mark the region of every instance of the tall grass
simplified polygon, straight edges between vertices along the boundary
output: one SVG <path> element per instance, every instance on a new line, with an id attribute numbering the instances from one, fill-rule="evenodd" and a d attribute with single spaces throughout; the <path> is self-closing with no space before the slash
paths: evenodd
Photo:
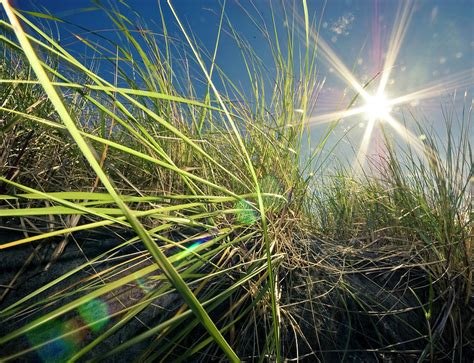
<path id="1" fill-rule="evenodd" d="M 448 121 L 448 138 L 440 141 L 426 130 L 425 155 L 399 151 L 388 137 L 386 158 L 360 179 L 344 168 L 330 175 L 310 177 L 306 173 L 318 155 L 303 160 L 307 118 L 313 110 L 312 91 L 318 89 L 315 65 L 316 49 L 308 44 L 313 25 L 303 0 L 305 44 L 301 55 L 297 54 L 296 29 L 286 9 L 287 31 L 281 35 L 273 15 L 271 25 L 259 24 L 274 58 L 276 72 L 270 89 L 266 80 L 267 74 L 254 49 L 237 33 L 222 7 L 213 51 L 202 49 L 182 23 L 171 3 L 167 3 L 183 36 L 183 43 L 170 37 L 163 9 L 159 6 L 162 32 L 158 37 L 146 31 L 133 32 L 135 21 L 118 8 L 100 9 L 116 26 L 121 42 L 94 42 L 76 37 L 100 57 L 108 59 L 114 68 L 113 83 L 69 52 L 30 19 L 2 2 L 9 21 L 2 21 L 1 108 L 1 219 L 3 228 L 14 236 L 0 245 L 0 253 L 13 259 L 27 254 L 24 265 L 4 283 L 0 302 L 2 361 L 38 356 L 45 361 L 123 359 L 142 361 L 237 360 L 350 359 L 358 355 L 364 359 L 466 359 L 470 337 L 467 309 L 472 306 L 472 207 L 469 192 L 472 175 L 472 156 L 468 136 L 455 140 Z M 217 52 L 226 31 L 241 51 L 252 92 L 241 90 L 218 65 Z M 38 286 L 27 288 L 28 270 L 36 267 L 38 258 L 46 280 Z M 64 255 L 76 247 L 81 257 L 74 265 L 64 265 Z M 463 128 L 469 126 L 470 109 L 458 121 Z M 86 252 L 87 240 L 99 238 L 94 251 Z M 28 15 L 56 21 L 48 15 L 33 13 Z M 195 67 L 203 75 L 197 82 Z M 180 53 L 186 61 L 175 60 Z"/>

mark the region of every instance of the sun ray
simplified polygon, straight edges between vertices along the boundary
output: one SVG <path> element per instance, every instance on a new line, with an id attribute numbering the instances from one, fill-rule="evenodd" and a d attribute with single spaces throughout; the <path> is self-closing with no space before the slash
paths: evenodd
<path id="1" fill-rule="evenodd" d="M 364 105 L 363 107 L 351 108 L 346 110 L 327 113 L 320 115 L 310 117 L 307 121 L 307 125 L 323 124 L 335 121 L 340 119 L 349 117 L 360 114 L 366 112 L 366 108 Z"/>
<path id="2" fill-rule="evenodd" d="M 472 69 L 454 74 L 434 82 L 429 86 L 407 94 L 389 100 L 389 105 L 397 105 L 409 103 L 416 100 L 428 99 L 439 96 L 443 92 L 448 92 L 460 88 L 472 86 L 474 83 L 474 73 Z"/>
<path id="3" fill-rule="evenodd" d="M 362 170 L 365 161 L 374 130 L 378 122 L 386 122 L 408 145 L 412 146 L 416 152 L 422 152 L 429 158 L 430 148 L 418 138 L 405 126 L 396 120 L 391 114 L 393 106 L 406 104 L 415 101 L 439 96 L 443 92 L 447 92 L 461 87 L 474 85 L 472 69 L 452 75 L 413 92 L 393 98 L 386 98 L 385 91 L 388 84 L 397 59 L 415 10 L 414 2 L 406 1 L 398 8 L 397 15 L 393 25 L 383 67 L 380 73 L 380 79 L 375 92 L 371 95 L 336 54 L 329 44 L 324 40 L 320 34 L 311 33 L 311 38 L 320 50 L 319 54 L 336 70 L 336 74 L 349 86 L 353 88 L 362 98 L 365 104 L 361 106 L 310 117 L 307 121 L 307 125 L 323 124 L 343 118 L 347 118 L 365 113 L 369 120 L 356 156 L 355 169 Z M 379 20 L 374 18 L 374 22 Z"/>
<path id="4" fill-rule="evenodd" d="M 403 125 L 398 121 L 391 115 L 387 115 L 385 120 L 391 127 L 394 130 L 405 140 L 405 142 L 415 149 L 419 153 L 423 151 L 425 147 L 421 140 L 414 135 L 408 128 Z"/>
<path id="5" fill-rule="evenodd" d="M 413 12 L 414 7 L 413 2 L 408 2 L 403 2 L 403 5 L 398 8 L 397 15 L 393 27 L 391 37 L 389 42 L 384 65 L 377 93 L 381 94 L 384 92 L 400 50 L 403 41 L 407 31 Z"/>
<path id="6" fill-rule="evenodd" d="M 365 98 L 367 98 L 368 94 L 352 73 L 344 64 L 341 59 L 337 56 L 333 50 L 321 36 L 318 36 L 317 39 L 318 43 L 318 47 L 322 50 L 321 54 L 325 57 L 339 74 L 348 84 L 354 88 L 354 90 Z M 314 34 L 311 35 L 316 42 L 316 38 Z"/>
<path id="7" fill-rule="evenodd" d="M 364 133 L 363 138 L 359 146 L 358 152 L 356 156 L 356 161 L 355 166 L 353 170 L 354 175 L 358 175 L 362 172 L 365 161 L 367 154 L 368 149 L 371 139 L 374 127 L 375 127 L 375 119 L 371 118 L 369 121 Z"/>

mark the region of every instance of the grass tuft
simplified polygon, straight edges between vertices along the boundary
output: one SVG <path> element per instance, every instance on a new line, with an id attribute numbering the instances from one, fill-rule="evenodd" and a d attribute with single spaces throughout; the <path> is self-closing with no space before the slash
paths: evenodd
<path id="1" fill-rule="evenodd" d="M 2 1 L 8 19 L 0 21 L 0 252 L 3 262 L 0 286 L 0 360 L 34 359 L 64 361 L 118 359 L 130 361 L 241 361 L 447 360 L 464 361 L 472 352 L 472 202 L 473 160 L 469 137 L 471 112 L 467 107 L 457 121 L 446 115 L 446 137 L 440 137 L 413 118 L 424 138 L 422 148 L 401 147 L 385 133 L 385 152 L 356 176 L 351 167 L 326 165 L 326 145 L 339 120 L 333 122 L 308 158 L 309 120 L 321 85 L 316 75 L 317 48 L 310 45 L 310 34 L 316 34 L 305 0 L 302 4 L 304 45 L 299 49 L 294 15 L 283 5 L 282 12 L 288 27 L 281 31 L 273 4 L 269 25 L 247 8 L 242 8 L 264 36 L 275 63 L 269 68 L 227 17 L 225 1 L 217 15 L 219 20 L 213 51 L 202 48 L 169 1 L 158 5 L 161 34 L 152 34 L 124 3 L 109 8 L 93 3 L 115 25 L 117 39 L 75 37 L 97 58 L 88 63 L 62 45 L 46 26 L 62 20 L 49 14 L 21 13 Z M 225 41 L 239 48 L 251 88 L 244 90 L 220 68 L 218 51 Z M 113 67 L 112 82 L 99 70 L 102 63 Z M 169 36 L 171 24 L 181 30 L 182 40 Z M 165 19 L 170 10 L 174 20 Z"/>

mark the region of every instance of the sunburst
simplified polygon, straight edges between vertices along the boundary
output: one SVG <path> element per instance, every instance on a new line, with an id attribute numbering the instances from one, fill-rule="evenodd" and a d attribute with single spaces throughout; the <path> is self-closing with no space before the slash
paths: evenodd
<path id="1" fill-rule="evenodd" d="M 474 82 L 472 69 L 452 75 L 447 79 L 441 79 L 421 89 L 393 98 L 388 97 L 386 91 L 389 80 L 414 11 L 413 2 L 401 2 L 394 24 L 383 67 L 378 78 L 378 84 L 375 92 L 369 93 L 346 66 L 322 37 L 313 33 L 312 38 L 317 45 L 320 53 L 330 64 L 340 78 L 362 98 L 363 105 L 321 115 L 313 116 L 308 119 L 308 124 L 319 124 L 344 119 L 358 115 L 365 115 L 368 120 L 364 134 L 357 153 L 357 168 L 362 168 L 366 158 L 367 152 L 375 125 L 380 122 L 385 123 L 398 133 L 403 140 L 413 146 L 415 150 L 427 150 L 425 145 L 392 115 L 392 111 L 395 106 L 409 104 L 420 100 L 439 96 L 443 92 L 451 91 L 461 87 L 471 86 Z"/>
<path id="2" fill-rule="evenodd" d="M 392 109 L 391 105 L 387 98 L 384 94 L 375 94 L 377 95 L 367 97 L 365 105 L 365 112 L 369 119 L 369 120 L 382 121 L 386 120 L 389 116 Z"/>

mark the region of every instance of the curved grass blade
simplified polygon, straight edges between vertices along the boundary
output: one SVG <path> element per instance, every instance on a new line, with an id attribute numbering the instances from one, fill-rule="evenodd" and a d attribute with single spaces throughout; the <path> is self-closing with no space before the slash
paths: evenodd
<path id="1" fill-rule="evenodd" d="M 157 246 L 154 241 L 140 222 L 132 213 L 117 193 L 112 183 L 103 171 L 91 150 L 90 146 L 86 143 L 75 124 L 57 91 L 51 83 L 48 77 L 25 34 L 15 14 L 7 1 L 3 1 L 2 4 L 13 27 L 14 31 L 25 54 L 31 66 L 42 85 L 51 102 L 55 107 L 57 112 L 61 118 L 79 148 L 107 190 L 126 217 L 137 234 L 142 240 L 152 256 L 174 286 L 188 304 L 192 311 L 200 320 L 204 326 L 222 349 L 231 361 L 238 362 L 238 357 L 224 338 L 201 304 L 193 294 L 181 276 L 175 269 L 163 253 Z"/>

